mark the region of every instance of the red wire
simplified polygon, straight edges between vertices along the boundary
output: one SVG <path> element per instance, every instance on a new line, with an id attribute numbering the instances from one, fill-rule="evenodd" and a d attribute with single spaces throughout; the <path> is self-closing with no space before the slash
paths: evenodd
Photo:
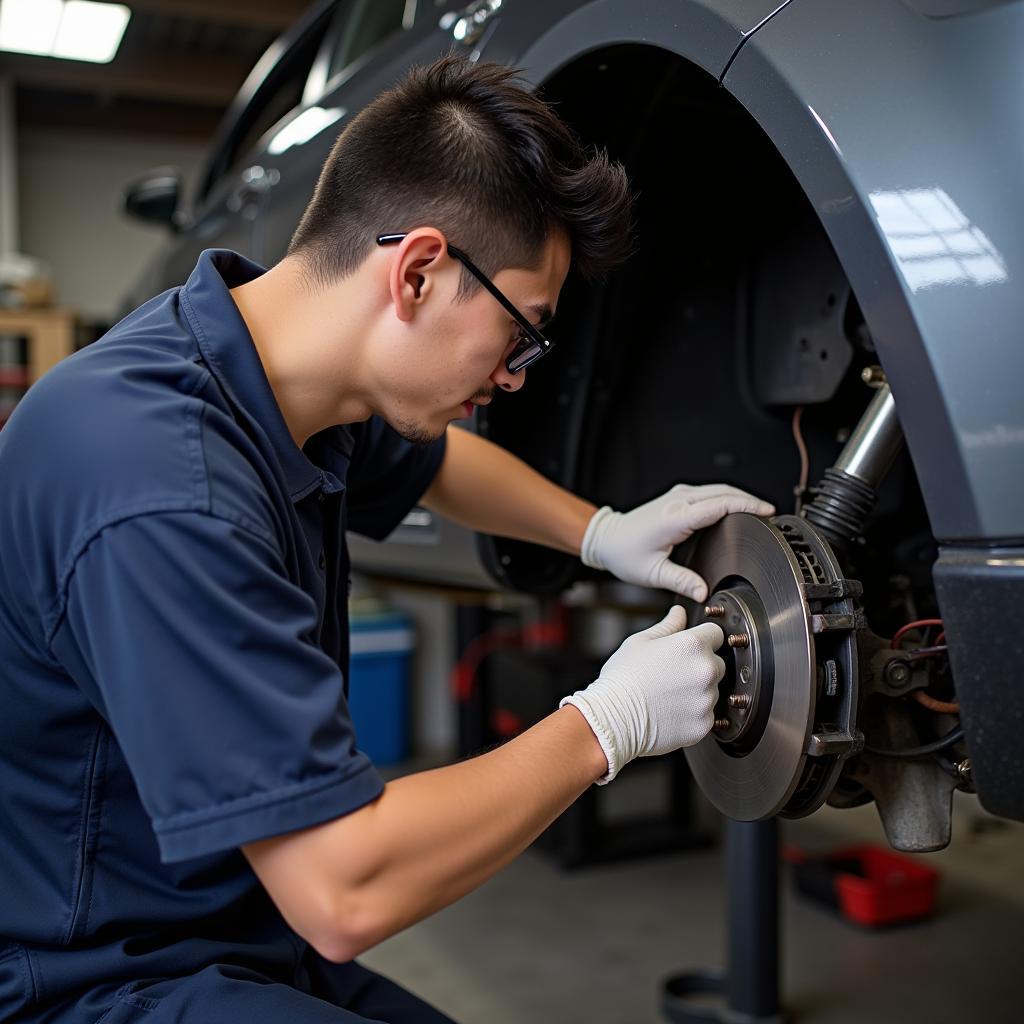
<path id="1" fill-rule="evenodd" d="M 943 619 L 922 619 L 911 622 L 901 627 L 893 636 L 891 643 L 893 649 L 899 648 L 899 642 L 903 635 L 912 629 L 933 626 L 943 626 Z"/>
<path id="2" fill-rule="evenodd" d="M 938 713 L 958 714 L 961 706 L 956 702 L 941 701 L 920 690 L 912 692 L 913 698 L 923 706 Z M 940 627 L 944 624 L 942 619 L 922 619 L 906 624 L 897 631 L 892 638 L 891 645 L 893 649 L 898 648 L 900 640 L 909 630 L 917 628 Z M 935 645 L 923 657 L 933 656 L 940 652 L 936 650 L 945 636 L 945 632 L 941 631 L 936 638 Z"/>
<path id="3" fill-rule="evenodd" d="M 958 702 L 941 701 L 932 697 L 923 691 L 917 690 L 912 692 L 913 698 L 923 706 L 938 713 L 955 714 L 960 714 L 960 706 Z"/>

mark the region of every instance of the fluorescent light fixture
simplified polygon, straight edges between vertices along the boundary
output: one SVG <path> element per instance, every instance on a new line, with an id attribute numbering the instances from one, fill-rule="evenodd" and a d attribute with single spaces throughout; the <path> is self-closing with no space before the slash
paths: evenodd
<path id="1" fill-rule="evenodd" d="M 323 108 L 319 106 L 313 106 L 305 110 L 281 128 L 273 137 L 268 145 L 268 152 L 272 155 L 278 155 L 293 147 L 304 144 L 344 116 L 347 111 L 343 108 Z"/>
<path id="2" fill-rule="evenodd" d="M 85 0 L 0 0 L 0 49 L 17 52 L 102 63 L 112 60 L 118 49 L 131 13 L 126 5 Z"/>
<path id="3" fill-rule="evenodd" d="M 64 6 L 64 14 L 53 46 L 53 55 L 57 57 L 104 63 L 111 61 L 117 51 L 130 17 L 129 7 L 119 4 L 92 2 L 88 0 L 67 0 Z"/>
<path id="4" fill-rule="evenodd" d="M 33 54 L 49 54 L 63 14 L 63 0 L 0 0 L 0 48 L 8 50 Z"/>

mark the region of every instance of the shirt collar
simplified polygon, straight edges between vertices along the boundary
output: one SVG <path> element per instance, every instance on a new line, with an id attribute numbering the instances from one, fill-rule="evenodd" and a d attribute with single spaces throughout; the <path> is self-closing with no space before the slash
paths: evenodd
<path id="1" fill-rule="evenodd" d="M 180 301 L 205 362 L 233 402 L 265 433 L 283 470 L 292 499 L 297 500 L 322 483 L 322 473 L 295 443 L 275 398 L 249 331 L 228 289 L 251 281 L 265 273 L 265 268 L 229 250 L 207 249 L 202 252 L 197 264 L 180 293 Z"/>

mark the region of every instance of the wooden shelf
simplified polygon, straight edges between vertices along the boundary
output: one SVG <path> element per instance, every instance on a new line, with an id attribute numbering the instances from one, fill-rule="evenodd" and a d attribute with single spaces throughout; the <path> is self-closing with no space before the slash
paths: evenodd
<path id="1" fill-rule="evenodd" d="M 24 383 L 13 383 L 6 386 L 27 386 L 38 379 L 58 362 L 75 351 L 75 317 L 70 311 L 55 309 L 21 310 L 0 309 L 0 334 L 11 334 L 27 337 L 28 355 L 27 376 L 14 369 L 2 371 L 5 377 L 15 374 L 24 377 Z"/>

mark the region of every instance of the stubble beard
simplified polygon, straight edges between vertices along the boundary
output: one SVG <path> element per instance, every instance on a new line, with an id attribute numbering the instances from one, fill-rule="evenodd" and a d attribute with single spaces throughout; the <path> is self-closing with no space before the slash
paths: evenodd
<path id="1" fill-rule="evenodd" d="M 422 447 L 434 443 L 444 435 L 446 428 L 436 432 L 430 430 L 412 420 L 397 418 L 392 426 L 402 438 L 411 444 Z M 493 399 L 496 389 L 493 385 L 484 385 L 471 396 L 470 401 Z"/>
<path id="2" fill-rule="evenodd" d="M 397 419 L 394 425 L 396 432 L 406 441 L 418 447 L 424 447 L 436 441 L 443 435 L 444 431 L 434 432 L 411 420 Z"/>

